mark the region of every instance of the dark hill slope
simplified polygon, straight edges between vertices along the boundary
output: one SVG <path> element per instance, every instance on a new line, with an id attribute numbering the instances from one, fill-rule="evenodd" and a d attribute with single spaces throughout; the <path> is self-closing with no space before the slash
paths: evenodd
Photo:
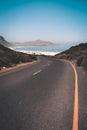
<path id="1" fill-rule="evenodd" d="M 56 55 L 56 57 L 60 58 L 61 59 L 74 60 L 77 64 L 79 66 L 83 66 L 84 69 L 87 70 L 87 43 L 82 43 L 82 44 L 75 46 L 74 46 L 67 50 L 61 53 Z"/>
<path id="2" fill-rule="evenodd" d="M 30 62 L 37 59 L 36 58 L 35 56 L 23 53 L 14 51 L 8 48 L 3 46 L 3 45 L 0 44 L 0 68 L 5 67 L 10 67 L 15 65 L 19 63 Z"/>
<path id="3" fill-rule="evenodd" d="M 12 46 L 11 45 L 11 43 L 7 42 L 2 35 L 1 37 L 0 35 L 0 44 L 6 47 Z"/>

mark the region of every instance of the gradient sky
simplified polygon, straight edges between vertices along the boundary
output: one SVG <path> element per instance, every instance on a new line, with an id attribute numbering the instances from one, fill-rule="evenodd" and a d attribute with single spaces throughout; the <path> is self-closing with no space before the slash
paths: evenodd
<path id="1" fill-rule="evenodd" d="M 87 42 L 87 0 L 0 0 L 0 35 L 4 36 L 8 41 L 13 41 L 15 42 L 19 41 L 21 42 L 34 40 L 39 39 L 52 41 L 57 43 L 62 42 L 60 43 L 67 42 Z"/>

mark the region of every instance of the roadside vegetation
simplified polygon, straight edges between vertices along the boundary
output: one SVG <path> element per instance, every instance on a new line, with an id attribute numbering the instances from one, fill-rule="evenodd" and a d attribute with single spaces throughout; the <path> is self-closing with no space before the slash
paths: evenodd
<path id="1" fill-rule="evenodd" d="M 0 44 L 0 69 L 2 69 L 4 67 L 11 67 L 16 65 L 17 64 L 29 62 L 33 62 L 31 61 L 36 60 L 36 56 L 35 55 L 31 55 L 20 52 L 17 52 L 6 47 Z"/>
<path id="2" fill-rule="evenodd" d="M 87 43 L 82 43 L 82 44 L 75 46 L 74 46 L 67 50 L 61 53 L 56 55 L 56 57 L 58 57 L 60 59 L 66 59 L 72 61 L 74 61 L 77 65 L 78 66 L 82 66 L 84 70 L 86 70 L 87 72 Z"/>

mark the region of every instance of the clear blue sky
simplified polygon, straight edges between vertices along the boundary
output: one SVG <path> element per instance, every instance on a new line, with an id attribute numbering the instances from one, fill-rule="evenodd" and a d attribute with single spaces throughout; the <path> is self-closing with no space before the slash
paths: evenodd
<path id="1" fill-rule="evenodd" d="M 0 35 L 4 36 L 8 41 L 21 41 L 21 42 L 34 40 L 38 39 L 47 40 L 55 42 L 81 42 L 86 42 L 87 40 L 87 0 L 0 0 Z"/>

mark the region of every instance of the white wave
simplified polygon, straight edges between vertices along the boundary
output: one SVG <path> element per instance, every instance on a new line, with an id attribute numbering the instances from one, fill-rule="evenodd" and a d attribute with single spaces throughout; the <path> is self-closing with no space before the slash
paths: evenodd
<path id="1" fill-rule="evenodd" d="M 53 56 L 54 56 L 60 52 L 48 52 L 36 51 L 30 51 L 20 50 L 22 51 L 18 50 L 16 51 L 18 51 L 29 54 L 40 55 Z"/>

